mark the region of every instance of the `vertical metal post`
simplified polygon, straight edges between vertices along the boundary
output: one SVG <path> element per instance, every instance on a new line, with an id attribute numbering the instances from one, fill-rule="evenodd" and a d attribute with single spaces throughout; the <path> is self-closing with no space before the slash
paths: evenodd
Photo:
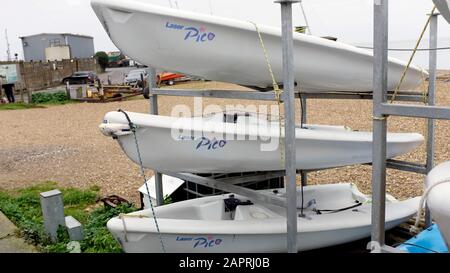
<path id="1" fill-rule="evenodd" d="M 157 95 L 152 93 L 152 90 L 157 87 L 156 80 L 156 70 L 153 68 L 149 68 L 148 75 L 149 92 L 150 102 L 151 107 L 150 108 L 150 114 L 157 115 L 158 115 L 158 99 Z M 163 191 L 162 178 L 162 174 L 157 172 L 154 173 L 155 179 L 155 186 L 156 200 L 157 206 L 163 205 L 164 200 Z"/>
<path id="2" fill-rule="evenodd" d="M 373 198 L 372 205 L 372 241 L 378 242 L 380 246 L 384 246 L 385 242 L 385 221 L 386 165 L 386 145 L 387 123 L 386 116 L 382 114 L 381 104 L 387 102 L 387 63 L 388 59 L 387 55 L 388 49 L 388 0 L 374 0 L 374 54 L 373 77 L 373 154 L 372 187 L 372 194 Z"/>
<path id="3" fill-rule="evenodd" d="M 282 37 L 283 65 L 283 74 L 285 121 L 285 157 L 286 179 L 287 203 L 286 202 L 287 212 L 287 251 L 290 253 L 298 253 L 297 242 L 297 203 L 296 180 L 296 169 L 295 138 L 295 101 L 294 90 L 295 80 L 293 72 L 294 70 L 293 34 L 292 15 L 292 4 L 299 1 L 291 0 L 274 1 L 281 4 Z"/>
<path id="4" fill-rule="evenodd" d="M 303 186 L 307 186 L 308 184 L 307 173 L 306 171 L 302 171 L 300 172 L 301 178 L 301 185 Z"/>
<path id="5" fill-rule="evenodd" d="M 302 124 L 306 124 L 307 122 L 307 99 L 303 97 L 300 96 L 301 108 L 302 115 L 301 116 L 301 120 Z"/>
<path id="6" fill-rule="evenodd" d="M 435 105 L 435 96 L 436 80 L 437 58 L 437 50 L 429 50 L 429 77 L 428 100 L 428 105 L 433 106 Z M 434 119 L 428 119 L 427 156 L 427 160 L 426 165 L 427 173 L 431 171 L 434 166 L 435 144 L 435 123 Z M 431 18 L 430 25 L 430 29 L 429 48 L 433 49 L 437 48 L 437 42 L 438 20 L 438 14 L 434 14 Z M 425 219 L 425 224 L 427 228 L 432 224 L 431 213 L 427 206 L 426 208 Z"/>
<path id="7" fill-rule="evenodd" d="M 307 100 L 304 96 L 303 98 L 299 92 L 300 96 L 299 97 L 300 100 L 301 112 L 301 124 L 304 125 L 307 123 Z M 301 179 L 301 185 L 303 186 L 307 186 L 308 182 L 307 176 L 307 172 L 305 171 L 300 171 Z"/>

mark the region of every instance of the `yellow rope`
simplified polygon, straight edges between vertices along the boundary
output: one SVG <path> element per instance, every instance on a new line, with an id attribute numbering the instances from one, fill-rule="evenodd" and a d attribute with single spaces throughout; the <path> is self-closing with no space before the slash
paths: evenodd
<path id="1" fill-rule="evenodd" d="M 282 168 L 285 168 L 285 158 L 283 134 L 284 122 L 284 118 L 281 112 L 281 96 L 283 92 L 279 87 L 276 81 L 270 61 L 269 56 L 262 37 L 261 33 L 257 24 L 251 21 L 249 22 L 254 25 L 256 32 L 257 32 L 261 47 L 262 47 L 265 59 L 272 81 L 272 83 L 276 98 L 278 107 L 279 115 L 279 142 L 281 158 L 281 162 Z"/>
<path id="2" fill-rule="evenodd" d="M 397 95 L 404 80 L 415 55 L 424 35 L 430 23 L 432 16 L 433 16 L 436 9 L 436 6 L 434 6 L 426 23 L 411 55 L 407 65 L 404 70 L 401 78 L 394 91 L 394 93 L 390 101 L 390 104 L 394 102 Z"/>

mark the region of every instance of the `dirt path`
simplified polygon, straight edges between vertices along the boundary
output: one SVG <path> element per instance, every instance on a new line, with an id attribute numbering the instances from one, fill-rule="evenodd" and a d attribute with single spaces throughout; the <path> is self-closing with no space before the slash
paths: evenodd
<path id="1" fill-rule="evenodd" d="M 0 111 L 0 188 L 14 188 L 26 186 L 45 181 L 56 181 L 66 186 L 85 187 L 96 185 L 102 186 L 102 194 L 117 194 L 137 202 L 138 196 L 137 189 L 142 183 L 138 167 L 127 158 L 115 141 L 102 135 L 97 128 L 105 113 L 121 108 L 128 111 L 149 112 L 149 103 L 144 99 L 104 104 L 90 104 L 84 103 L 50 107 L 45 109 L 35 109 L 15 111 Z M 358 130 L 371 130 L 371 101 L 310 100 L 308 105 L 309 123 L 345 125 Z M 370 192 L 371 167 L 365 166 L 354 166 L 335 170 L 323 171 L 310 175 L 310 183 L 343 182 L 347 181 L 356 183 L 366 193 Z M 389 170 L 388 191 L 398 198 L 405 198 L 421 194 L 423 176 L 414 174 Z M 438 163 L 450 159 L 450 123 L 445 121 L 437 121 L 437 131 L 436 158 Z M 399 118 L 394 117 L 389 119 L 389 130 L 395 132 L 425 132 L 425 122 L 419 119 Z M 173 106 L 179 104 L 193 105 L 193 99 L 189 98 L 160 97 L 160 114 L 169 115 Z M 438 104 L 450 105 L 450 83 L 442 81 L 439 85 L 438 94 Z M 212 103 L 227 104 L 241 104 L 246 105 L 254 102 L 246 101 L 204 99 L 204 104 Z M 401 158 L 418 162 L 424 159 L 424 144 L 419 151 Z M 205 88 L 233 88 L 233 85 L 210 82 L 201 85 Z M 198 83 L 182 85 L 175 88 L 198 86 Z"/>

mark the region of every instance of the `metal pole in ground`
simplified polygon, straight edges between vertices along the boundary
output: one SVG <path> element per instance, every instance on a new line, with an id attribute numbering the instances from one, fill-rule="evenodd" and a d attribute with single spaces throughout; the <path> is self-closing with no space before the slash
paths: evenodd
<path id="1" fill-rule="evenodd" d="M 297 204 L 296 181 L 296 164 L 295 141 L 295 105 L 294 86 L 295 82 L 294 73 L 293 31 L 292 20 L 292 4 L 299 1 L 293 0 L 281 0 L 274 2 L 280 3 L 281 7 L 282 34 L 283 68 L 283 82 L 285 118 L 285 161 L 286 175 L 285 180 L 287 195 L 287 200 L 286 204 L 287 212 L 287 251 L 290 253 L 298 253 L 297 240 Z"/>
<path id="2" fill-rule="evenodd" d="M 382 248 L 385 244 L 385 221 L 386 165 L 386 152 L 387 116 L 383 115 L 382 107 L 382 103 L 387 102 L 387 63 L 388 59 L 387 55 L 388 49 L 388 0 L 374 0 L 374 54 L 373 77 L 373 156 L 372 179 L 372 194 L 373 198 L 372 205 L 372 234 L 371 238 L 372 242 L 377 242 Z"/>
<path id="3" fill-rule="evenodd" d="M 152 93 L 152 90 L 157 87 L 156 80 L 156 70 L 153 68 L 149 68 L 148 75 L 149 94 L 150 100 L 150 114 L 157 115 L 158 115 L 158 106 L 157 95 Z M 154 173 L 155 179 L 155 186 L 156 200 L 157 206 L 163 205 L 164 200 L 163 191 L 162 178 L 162 174 L 157 172 Z"/>
<path id="4" fill-rule="evenodd" d="M 429 50 L 429 76 L 428 99 L 428 105 L 433 106 L 435 105 L 436 74 L 437 60 L 437 50 Z M 426 164 L 427 174 L 431 171 L 434 166 L 435 144 L 435 123 L 434 119 L 428 119 L 428 123 L 427 154 L 427 160 Z M 429 48 L 433 49 L 437 48 L 437 44 L 438 18 L 439 14 L 435 13 L 431 18 L 430 23 L 430 27 Z M 427 205 L 425 216 L 425 224 L 427 228 L 432 224 L 431 213 Z"/>

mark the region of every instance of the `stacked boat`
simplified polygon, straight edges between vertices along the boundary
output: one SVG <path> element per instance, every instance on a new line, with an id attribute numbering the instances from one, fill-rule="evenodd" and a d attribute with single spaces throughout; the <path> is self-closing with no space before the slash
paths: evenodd
<path id="1" fill-rule="evenodd" d="M 229 253 L 252 252 L 282 252 L 286 250 L 286 210 L 282 207 L 261 203 L 243 196 L 232 194 L 225 194 L 174 203 L 156 208 L 155 213 L 161 233 L 160 237 L 154 222 L 151 209 L 136 212 L 129 215 L 111 219 L 108 223 L 108 228 L 121 244 L 125 252 L 163 252 L 162 244 L 167 252 L 179 252 L 183 253 L 200 252 L 224 252 Z M 371 229 L 371 201 L 369 197 L 359 192 L 355 186 L 350 184 L 332 184 L 324 185 L 306 186 L 303 190 L 303 201 L 301 189 L 297 189 L 298 211 L 304 214 L 298 218 L 297 238 L 299 250 L 308 250 L 341 244 L 368 237 Z M 386 208 L 386 228 L 390 229 L 408 220 L 417 210 L 419 199 L 415 198 L 404 201 L 397 201 L 389 196 Z M 285 189 L 263 190 L 263 192 L 279 197 L 286 197 Z"/>
<path id="2" fill-rule="evenodd" d="M 437 223 L 448 248 L 450 248 L 450 186 L 450 161 L 441 164 L 435 167 L 428 175 L 426 181 L 426 188 L 424 197 L 433 217 Z"/>
<path id="3" fill-rule="evenodd" d="M 281 34 L 279 29 L 261 26 L 245 22 L 165 8 L 134 0 L 92 0 L 92 7 L 114 43 L 127 55 L 144 64 L 160 69 L 263 89 L 272 85 L 261 49 L 260 33 L 270 56 L 274 74 L 277 79 L 282 79 Z M 195 117 L 171 117 L 118 111 L 107 113 L 100 127 L 102 133 L 117 140 L 126 155 L 136 163 L 163 173 L 169 172 L 207 174 L 282 170 L 283 128 L 279 121 L 264 118 L 255 113 L 227 112 Z M 227 194 L 186 201 L 158 207 L 153 212 L 146 210 L 111 219 L 107 226 L 126 252 L 274 252 L 286 250 L 286 211 L 284 207 L 259 202 L 254 199 L 234 194 Z M 357 190 L 354 185 L 345 183 L 316 186 L 298 187 L 298 250 L 314 249 L 354 241 L 370 235 L 371 215 L 371 199 Z M 294 46 L 296 61 L 295 79 L 301 91 L 368 92 L 372 89 L 372 53 L 349 45 L 303 34 L 294 33 Z M 295 128 L 296 169 L 301 170 L 316 170 L 368 163 L 372 161 L 372 133 L 355 131 L 342 126 L 302 125 Z M 419 198 L 399 201 L 388 195 L 386 214 L 386 228 L 391 228 L 405 221 L 417 212 Z M 387 137 L 387 158 L 392 158 L 415 150 L 423 141 L 423 136 L 413 133 L 390 133 Z M 407 71 L 402 88 L 411 89 L 418 87 L 426 71 L 412 65 Z M 390 58 L 389 63 L 389 89 L 393 91 L 407 63 Z M 263 190 L 262 194 L 285 198 L 285 189 Z M 159 231 L 156 226 L 153 217 L 158 221 Z"/>
<path id="4" fill-rule="evenodd" d="M 433 0 L 433 1 L 440 13 L 449 24 L 450 22 L 450 0 Z"/>

